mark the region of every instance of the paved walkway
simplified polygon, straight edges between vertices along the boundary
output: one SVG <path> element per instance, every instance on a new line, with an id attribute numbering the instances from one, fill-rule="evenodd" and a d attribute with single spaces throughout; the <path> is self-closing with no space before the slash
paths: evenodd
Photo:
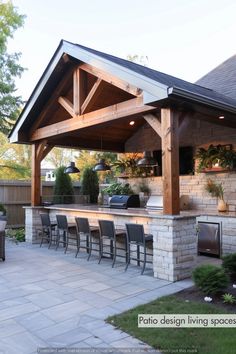
<path id="1" fill-rule="evenodd" d="M 175 283 L 171 283 L 153 278 L 149 272 L 142 276 L 137 266 L 130 266 L 127 272 L 124 272 L 124 264 L 118 263 L 112 270 L 110 260 L 104 259 L 99 266 L 96 258 L 92 256 L 90 262 L 86 260 L 85 254 L 79 254 L 78 259 L 74 258 L 74 252 L 69 252 L 65 255 L 62 249 L 55 251 L 44 246 L 40 249 L 38 245 L 20 244 L 16 245 L 11 240 L 6 243 L 6 262 L 0 262 L 0 353 L 19 354 L 27 354 L 40 352 L 49 353 L 84 353 L 86 348 L 96 348 L 95 353 L 121 353 L 125 352 L 124 348 L 130 348 L 130 352 L 134 352 L 131 348 L 136 348 L 138 353 L 148 347 L 145 344 L 108 324 L 104 320 L 110 315 L 120 313 L 137 305 L 145 303 L 158 297 L 176 292 L 191 285 L 190 280 Z M 84 348 L 83 352 L 80 348 Z"/>

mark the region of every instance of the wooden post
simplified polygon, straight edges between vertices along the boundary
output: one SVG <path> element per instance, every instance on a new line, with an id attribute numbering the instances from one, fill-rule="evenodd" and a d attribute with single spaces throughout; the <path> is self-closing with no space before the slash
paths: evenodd
<path id="1" fill-rule="evenodd" d="M 178 112 L 170 108 L 162 108 L 161 111 L 162 139 L 162 160 L 163 182 L 163 213 L 166 214 L 175 215 L 180 213 L 179 190 L 179 145 L 178 124 L 178 120 L 179 116 Z"/>
<path id="2" fill-rule="evenodd" d="M 74 112 L 76 115 L 80 115 L 81 113 L 81 107 L 86 97 L 87 93 L 87 82 L 85 78 L 85 73 L 86 72 L 82 71 L 79 67 L 74 70 L 73 79 L 73 106 Z"/>
<path id="3" fill-rule="evenodd" d="M 38 153 L 39 145 L 39 143 L 36 143 L 32 145 L 32 173 L 31 180 L 32 178 L 31 193 L 31 205 L 33 206 L 37 206 L 41 204 L 41 171 L 40 167 L 41 161 L 40 157 Z"/>
<path id="4" fill-rule="evenodd" d="M 41 162 L 51 150 L 53 147 L 53 145 L 49 145 L 47 144 L 47 140 L 43 140 L 40 142 L 34 143 L 32 146 L 32 174 L 31 178 L 32 182 L 31 187 L 31 204 L 32 206 L 36 206 L 41 205 Z"/>

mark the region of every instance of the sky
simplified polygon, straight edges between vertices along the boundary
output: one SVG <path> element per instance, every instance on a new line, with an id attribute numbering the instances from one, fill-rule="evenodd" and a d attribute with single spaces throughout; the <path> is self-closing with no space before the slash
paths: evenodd
<path id="1" fill-rule="evenodd" d="M 194 82 L 225 60 L 236 53 L 236 0 L 230 0 L 115 0 L 25 0 L 11 0 L 18 9 L 18 13 L 26 15 L 24 27 L 16 31 L 13 39 L 9 41 L 8 52 L 22 52 L 20 64 L 27 69 L 21 79 L 16 81 L 18 92 L 25 100 L 29 97 L 56 49 L 61 39 L 80 44 L 124 58 L 128 55 L 137 55 L 147 57 L 146 66 L 191 82 Z"/>

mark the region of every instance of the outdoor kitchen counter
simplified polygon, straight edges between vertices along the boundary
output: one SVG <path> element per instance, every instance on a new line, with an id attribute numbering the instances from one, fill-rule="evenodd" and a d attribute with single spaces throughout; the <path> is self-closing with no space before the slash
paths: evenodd
<path id="1" fill-rule="evenodd" d="M 197 246 L 196 227 L 196 222 L 200 221 L 220 224 L 221 232 L 221 247 L 223 255 L 236 252 L 236 212 L 219 213 L 215 211 L 198 210 L 184 211 L 179 215 L 165 215 L 162 211 L 154 210 L 147 210 L 143 208 L 117 209 L 113 209 L 96 205 L 71 205 L 66 204 L 62 205 L 57 205 L 29 207 L 25 207 L 26 219 L 26 241 L 34 243 L 40 242 L 37 231 L 41 226 L 40 213 L 48 212 L 52 221 L 56 221 L 56 214 L 63 214 L 67 216 L 69 223 L 75 223 L 75 217 L 87 217 L 91 226 L 97 226 L 99 220 L 113 220 L 117 229 L 125 229 L 126 223 L 131 223 L 142 224 L 146 233 L 153 235 L 153 266 L 154 276 L 158 278 L 170 281 L 174 281 L 186 278 L 190 276 L 195 265 L 198 252 Z"/>
<path id="2" fill-rule="evenodd" d="M 127 217 L 131 217 L 135 216 L 149 218 L 163 218 L 164 213 L 160 210 L 148 210 L 144 208 L 138 208 L 118 209 L 106 207 L 95 205 L 90 205 L 68 204 L 61 204 L 59 205 L 52 205 L 43 207 L 46 209 L 62 211 L 78 212 L 95 213 L 114 215 Z M 187 218 L 200 215 L 200 213 L 192 211 L 190 212 L 183 212 L 179 215 L 165 215 L 165 218 L 176 219 L 183 218 Z"/>
<path id="3" fill-rule="evenodd" d="M 153 218 L 162 218 L 164 214 L 161 210 L 148 210 L 144 208 L 137 208 L 119 209 L 115 209 L 107 207 L 108 206 L 104 207 L 96 205 L 64 204 L 58 205 L 52 205 L 43 207 L 46 209 L 77 211 L 92 213 L 97 212 L 97 213 L 106 214 L 118 215 L 125 216 L 137 216 Z M 194 217 L 206 216 L 223 217 L 236 218 L 236 212 L 230 211 L 232 212 L 219 212 L 216 210 L 191 210 L 187 211 L 181 211 L 179 215 L 166 215 L 164 216 L 171 219 L 186 218 L 191 217 L 196 216 Z"/>

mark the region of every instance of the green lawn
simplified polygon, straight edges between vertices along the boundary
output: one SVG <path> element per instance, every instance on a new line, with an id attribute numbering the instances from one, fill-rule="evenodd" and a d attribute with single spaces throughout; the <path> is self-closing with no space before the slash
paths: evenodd
<path id="1" fill-rule="evenodd" d="M 139 306 L 131 310 L 115 316 L 109 317 L 107 321 L 117 327 L 157 349 L 164 352 L 171 353 L 188 353 L 211 354 L 236 354 L 236 328 L 138 328 L 138 314 L 179 314 L 211 314 L 226 313 L 212 305 L 189 301 L 182 300 L 174 296 L 168 296 L 156 300 L 148 304 Z"/>

